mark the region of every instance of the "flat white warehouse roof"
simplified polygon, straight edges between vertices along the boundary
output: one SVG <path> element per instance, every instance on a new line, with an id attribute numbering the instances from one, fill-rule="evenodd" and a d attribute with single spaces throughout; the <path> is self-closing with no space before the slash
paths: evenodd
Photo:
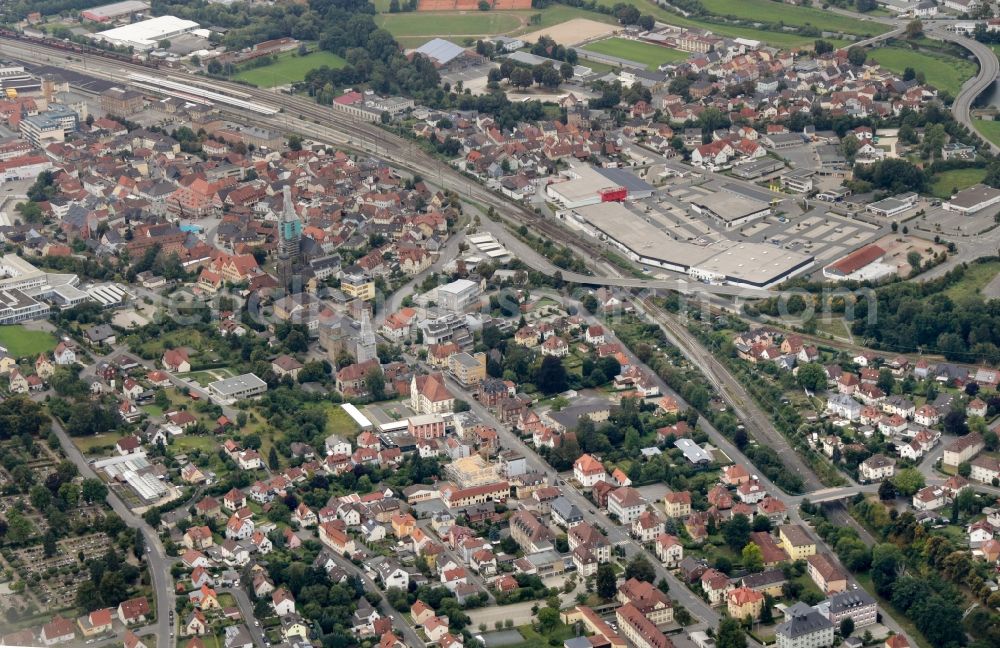
<path id="1" fill-rule="evenodd" d="M 643 264 L 651 261 L 687 271 L 703 271 L 723 276 L 731 283 L 765 286 L 798 272 L 812 264 L 814 257 L 765 243 L 743 242 L 724 240 L 705 245 L 674 240 L 668 232 L 645 220 L 643 216 L 618 203 L 602 203 L 573 209 L 574 213 L 594 230 L 599 231 L 640 257 Z"/>
<path id="2" fill-rule="evenodd" d="M 99 39 L 126 46 L 132 46 L 141 49 L 155 47 L 160 40 L 181 34 L 198 28 L 199 24 L 194 21 L 179 18 L 172 16 L 161 16 L 155 18 L 96 33 L 94 37 Z"/>
<path id="3" fill-rule="evenodd" d="M 340 406 L 354 421 L 357 424 L 363 429 L 368 429 L 372 427 L 372 422 L 365 416 L 362 413 L 357 407 L 350 403 L 345 403 Z"/>

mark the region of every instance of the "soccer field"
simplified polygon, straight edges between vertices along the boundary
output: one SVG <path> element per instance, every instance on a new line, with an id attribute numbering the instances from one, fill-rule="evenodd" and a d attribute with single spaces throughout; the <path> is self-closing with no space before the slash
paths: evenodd
<path id="1" fill-rule="evenodd" d="M 18 324 L 10 326 L 0 326 L 0 347 L 6 348 L 9 354 L 15 358 L 36 356 L 43 352 L 50 352 L 55 348 L 57 341 L 54 336 L 46 332 L 28 330 Z"/>
<path id="2" fill-rule="evenodd" d="M 619 38 L 611 38 L 586 45 L 583 49 L 585 50 L 642 63 L 652 70 L 663 64 L 685 60 L 690 55 L 685 52 L 657 45 Z"/>
<path id="3" fill-rule="evenodd" d="M 260 87 L 271 87 L 304 80 L 306 73 L 313 69 L 319 68 L 325 65 L 331 68 L 339 68 L 346 65 L 346 61 L 334 53 L 323 50 L 316 50 L 304 56 L 300 56 L 294 51 L 279 54 L 277 62 L 261 67 L 241 70 L 234 77 Z"/>

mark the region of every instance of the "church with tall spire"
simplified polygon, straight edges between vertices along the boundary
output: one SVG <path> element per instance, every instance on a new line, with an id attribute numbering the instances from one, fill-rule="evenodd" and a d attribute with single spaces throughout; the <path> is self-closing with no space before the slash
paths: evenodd
<path id="1" fill-rule="evenodd" d="M 356 346 L 356 362 L 360 363 L 377 357 L 377 345 L 374 331 L 367 308 L 362 309 L 360 324 L 360 334 L 358 342 Z"/>
<path id="2" fill-rule="evenodd" d="M 292 201 L 291 188 L 288 184 L 283 187 L 283 206 L 279 228 L 279 242 L 278 247 L 279 255 L 285 254 L 294 261 L 298 260 L 301 253 L 302 223 L 297 214 Z"/>
<path id="3" fill-rule="evenodd" d="M 295 210 L 292 200 L 290 184 L 283 187 L 283 207 L 278 227 L 278 241 L 277 250 L 278 254 L 277 267 L 278 281 L 282 289 L 287 291 L 292 288 L 295 266 L 301 258 L 302 223 Z"/>

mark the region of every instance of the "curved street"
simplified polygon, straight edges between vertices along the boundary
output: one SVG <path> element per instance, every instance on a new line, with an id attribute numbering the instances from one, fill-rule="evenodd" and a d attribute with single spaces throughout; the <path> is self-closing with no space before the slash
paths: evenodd
<path id="1" fill-rule="evenodd" d="M 1000 71 L 1000 62 L 992 48 L 973 39 L 948 30 L 939 21 L 924 29 L 930 37 L 957 44 L 971 52 L 978 59 L 979 71 L 977 75 L 965 82 L 952 104 L 952 112 L 955 119 L 977 134 L 971 114 L 971 108 L 977 97 L 995 81 Z M 1000 153 L 1000 147 L 982 137 L 986 145 L 992 153 Z"/>

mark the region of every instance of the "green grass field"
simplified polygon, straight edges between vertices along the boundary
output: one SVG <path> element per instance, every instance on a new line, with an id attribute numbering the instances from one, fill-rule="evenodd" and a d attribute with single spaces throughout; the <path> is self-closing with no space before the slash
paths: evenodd
<path id="1" fill-rule="evenodd" d="M 1000 262 L 994 261 L 990 262 L 969 264 L 962 279 L 945 290 L 944 294 L 956 302 L 960 302 L 979 295 L 981 290 L 1000 272 Z"/>
<path id="2" fill-rule="evenodd" d="M 655 69 L 661 64 L 685 60 L 689 55 L 688 53 L 656 45 L 618 38 L 611 38 L 586 45 L 583 49 L 589 51 L 634 61 L 645 64 L 651 70 Z"/>
<path id="3" fill-rule="evenodd" d="M 293 51 L 280 54 L 276 62 L 266 66 L 238 71 L 236 78 L 260 87 L 270 87 L 287 84 L 304 80 L 307 72 L 325 66 L 332 68 L 340 68 L 346 65 L 346 61 L 334 53 L 323 50 L 316 50 L 304 56 L 299 56 L 297 52 Z"/>
<path id="4" fill-rule="evenodd" d="M 216 451 L 220 444 L 218 440 L 211 436 L 181 435 L 174 438 L 171 447 L 174 453 L 181 453 L 196 449 L 208 453 Z"/>
<path id="5" fill-rule="evenodd" d="M 29 330 L 20 325 L 11 325 L 9 326 L 0 326 L 0 347 L 5 348 L 10 355 L 16 358 L 28 356 L 36 356 L 41 353 L 53 351 L 58 342 L 54 336 L 46 332 Z"/>
<path id="6" fill-rule="evenodd" d="M 360 432 L 360 428 L 341 406 L 336 404 L 328 404 L 325 408 L 327 412 L 327 433 L 334 434 L 352 442 Z"/>
<path id="7" fill-rule="evenodd" d="M 944 199 L 950 198 L 954 189 L 961 190 L 973 185 L 982 182 L 986 174 L 986 169 L 979 169 L 972 168 L 968 169 L 958 169 L 946 171 L 933 175 L 931 190 L 934 196 Z"/>
<path id="8" fill-rule="evenodd" d="M 976 129 L 981 136 L 996 145 L 1000 147 L 1000 121 L 983 120 L 977 119 L 973 123 Z"/>
<path id="9" fill-rule="evenodd" d="M 733 38 L 739 37 L 758 40 L 775 47 L 786 48 L 810 46 L 817 38 L 790 33 L 761 30 L 750 27 L 730 26 L 684 17 L 668 11 L 649 1 L 645 0 L 636 5 L 643 15 L 647 13 L 668 24 L 685 27 L 694 27 L 709 30 L 716 34 Z M 780 18 L 786 25 L 802 25 L 816 22 L 816 10 L 763 0 L 757 0 L 763 4 L 774 5 L 774 11 L 780 12 Z M 849 33 L 882 33 L 888 29 L 875 23 L 852 21 L 855 27 Z M 825 30 L 829 25 L 842 24 L 836 19 L 849 20 L 833 14 L 821 12 L 823 18 L 822 23 L 815 26 Z M 721 0 L 721 4 L 735 6 L 740 4 L 743 0 Z M 613 6 L 620 0 L 597 0 L 600 5 Z M 825 39 L 838 47 L 848 43 L 834 39 Z M 751 17 L 762 20 L 755 12 Z M 729 11 L 740 11 L 737 7 Z M 830 29 L 834 31 L 843 31 L 838 29 Z M 806 14 L 801 11 L 811 12 Z M 833 20 L 838 22 L 827 22 Z"/>
<path id="10" fill-rule="evenodd" d="M 505 12 L 448 13 L 437 12 L 417 13 L 384 14 L 376 17 L 376 22 L 396 37 L 449 37 L 489 35 L 495 35 L 509 32 L 521 26 L 521 21 L 517 15 Z"/>
<path id="11" fill-rule="evenodd" d="M 213 369 L 200 371 L 194 371 L 184 374 L 178 374 L 178 376 L 185 380 L 193 380 L 203 387 L 206 387 L 209 383 L 224 379 L 235 375 L 232 371 L 226 368 L 217 368 Z"/>
<path id="12" fill-rule="evenodd" d="M 579 8 L 555 4 L 544 9 L 522 12 L 449 13 L 445 12 L 388 14 L 388 0 L 376 0 L 375 5 L 381 13 L 376 18 L 378 24 L 391 32 L 404 47 L 417 47 L 431 36 L 454 37 L 459 44 L 466 38 L 507 33 L 518 35 L 559 24 L 574 18 L 583 18 L 616 25 L 616 20 L 611 16 Z M 819 10 L 778 3 L 771 0 L 748 0 L 745 4 L 740 0 L 709 0 L 717 5 L 719 12 L 748 17 L 752 19 L 781 21 L 790 26 L 814 25 L 825 31 L 841 31 L 857 35 L 882 33 L 889 28 L 878 23 L 855 20 Z M 668 24 L 706 29 L 723 36 L 759 40 L 769 45 L 782 48 L 809 47 L 817 38 L 790 33 L 719 24 L 684 17 L 666 10 L 647 0 L 637 3 L 637 8 Z M 541 14 L 540 23 L 527 25 L 527 19 L 534 14 Z M 614 6 L 619 0 L 597 0 L 600 5 Z M 847 45 L 848 41 L 826 39 L 837 47 Z M 767 18 L 761 16 L 761 11 L 767 11 Z"/>
<path id="13" fill-rule="evenodd" d="M 861 35 L 876 35 L 889 31 L 889 27 L 877 22 L 865 21 L 813 8 L 796 6 L 770 0 L 702 0 L 702 4 L 712 13 L 721 16 L 731 16 L 742 19 L 774 23 L 783 23 L 790 26 L 800 26 L 811 25 L 823 31 L 838 32 Z"/>
<path id="14" fill-rule="evenodd" d="M 976 74 L 976 66 L 972 63 L 952 56 L 919 52 L 903 47 L 891 46 L 872 50 L 867 59 L 876 61 L 882 66 L 898 74 L 902 74 L 908 66 L 919 72 L 923 72 L 927 83 L 940 90 L 955 96 L 965 81 Z"/>
<path id="15" fill-rule="evenodd" d="M 125 435 L 117 432 L 110 432 L 99 435 L 87 437 L 73 437 L 72 441 L 81 452 L 85 455 L 93 453 L 99 448 L 109 448 L 115 445 Z"/>

